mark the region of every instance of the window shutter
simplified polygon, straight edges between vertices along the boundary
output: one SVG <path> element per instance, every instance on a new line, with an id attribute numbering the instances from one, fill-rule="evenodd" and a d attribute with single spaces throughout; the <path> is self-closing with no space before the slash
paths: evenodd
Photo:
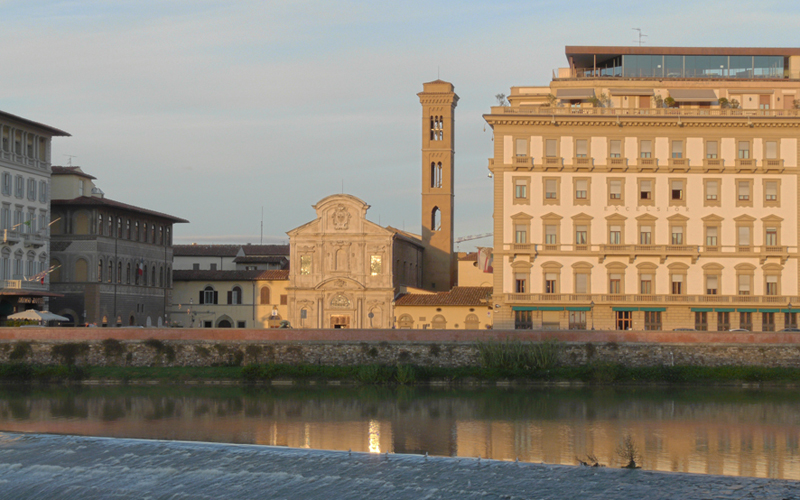
<path id="1" fill-rule="evenodd" d="M 672 277 L 672 282 L 675 283 L 682 283 L 683 281 L 683 275 L 679 274 L 674 274 Z"/>
<path id="2" fill-rule="evenodd" d="M 718 285 L 718 277 L 715 275 L 709 275 L 711 276 L 707 276 L 707 288 L 710 289 L 717 289 Z"/>
<path id="3" fill-rule="evenodd" d="M 576 274 L 576 293 L 587 293 L 587 282 L 588 274 Z"/>
<path id="4" fill-rule="evenodd" d="M 610 141 L 610 152 L 613 158 L 613 155 L 620 155 L 621 153 L 621 141 L 617 140 L 614 140 Z"/>
<path id="5" fill-rule="evenodd" d="M 738 191 L 739 199 L 745 199 L 749 198 L 749 183 L 747 182 L 740 182 L 738 185 Z"/>
<path id="6" fill-rule="evenodd" d="M 718 154 L 718 145 L 717 141 L 708 141 L 707 144 L 707 156 L 716 157 Z"/>
<path id="7" fill-rule="evenodd" d="M 673 157 L 677 157 L 673 155 L 679 155 L 682 153 L 683 149 L 682 145 L 682 141 L 673 141 L 672 144 L 672 149 Z"/>
<path id="8" fill-rule="evenodd" d="M 641 152 L 644 153 L 651 153 L 651 141 L 649 140 L 644 140 L 642 141 L 641 142 Z"/>
<path id="9" fill-rule="evenodd" d="M 516 150 L 515 152 L 516 156 L 527 156 L 527 143 L 526 139 L 517 139 L 516 142 Z"/>
<path id="10" fill-rule="evenodd" d="M 199 295 L 199 304 L 204 304 L 204 290 L 200 290 Z"/>
<path id="11" fill-rule="evenodd" d="M 585 140 L 577 140 L 576 143 L 576 147 L 577 155 L 581 155 L 586 156 L 588 151 L 588 141 L 584 139 Z"/>
<path id="12" fill-rule="evenodd" d="M 739 246 L 748 246 L 750 243 L 750 234 L 749 227 L 744 226 L 739 228 Z"/>
<path id="13" fill-rule="evenodd" d="M 548 139 L 546 142 L 546 156 L 549 157 L 556 157 L 557 141 L 554 139 Z"/>
<path id="14" fill-rule="evenodd" d="M 741 291 L 745 291 L 749 292 L 750 290 L 750 275 L 740 275 L 739 280 L 739 290 Z"/>
<path id="15" fill-rule="evenodd" d="M 215 290 L 213 293 L 213 302 L 214 304 L 218 304 L 218 291 Z"/>
<path id="16" fill-rule="evenodd" d="M 766 195 L 768 200 L 774 200 L 777 195 L 777 183 L 775 182 L 767 182 L 765 186 Z"/>
<path id="17" fill-rule="evenodd" d="M 778 276 L 774 275 L 769 275 L 771 276 L 766 276 L 766 282 L 769 283 L 777 283 L 778 281 Z"/>
<path id="18" fill-rule="evenodd" d="M 777 159 L 777 142 L 773 141 L 769 141 L 767 142 L 766 143 L 766 158 L 769 159 Z"/>
<path id="19" fill-rule="evenodd" d="M 227 294 L 227 303 L 229 304 L 233 304 L 233 300 L 232 291 L 228 291 Z"/>
<path id="20" fill-rule="evenodd" d="M 718 195 L 718 186 L 716 181 L 708 181 L 707 186 L 707 197 L 712 197 L 709 199 L 715 199 Z"/>
<path id="21" fill-rule="evenodd" d="M 578 191 L 587 191 L 588 185 L 588 181 L 584 179 L 580 180 L 576 180 L 576 186 Z"/>

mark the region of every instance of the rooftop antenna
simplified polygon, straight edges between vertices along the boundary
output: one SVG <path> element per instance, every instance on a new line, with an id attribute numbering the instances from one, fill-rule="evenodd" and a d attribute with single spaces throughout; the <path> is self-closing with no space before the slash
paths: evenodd
<path id="1" fill-rule="evenodd" d="M 70 155 L 64 154 L 63 156 L 69 157 L 68 158 L 68 166 L 72 166 L 72 158 L 76 158 L 79 156 L 74 155 Z"/>
<path id="2" fill-rule="evenodd" d="M 646 43 L 641 39 L 648 36 L 643 34 L 642 35 L 642 30 L 639 28 L 631 28 L 634 30 L 638 32 L 638 45 L 641 47 L 643 43 Z"/>

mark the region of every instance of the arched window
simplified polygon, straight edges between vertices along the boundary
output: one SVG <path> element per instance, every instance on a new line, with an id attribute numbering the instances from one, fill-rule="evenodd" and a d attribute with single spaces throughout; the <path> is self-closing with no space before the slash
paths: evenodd
<path id="1" fill-rule="evenodd" d="M 134 235 L 132 239 L 135 241 L 138 241 L 139 239 L 139 221 L 135 221 L 134 226 Z"/>
<path id="2" fill-rule="evenodd" d="M 200 292 L 199 300 L 200 298 L 200 304 L 217 304 L 218 293 L 212 286 L 208 285 Z"/>
<path id="3" fill-rule="evenodd" d="M 86 260 L 79 258 L 76 262 L 75 266 L 74 275 L 74 280 L 77 282 L 84 282 L 88 281 L 88 264 Z"/>
<path id="4" fill-rule="evenodd" d="M 76 214 L 75 218 L 75 222 L 74 233 L 81 235 L 89 235 L 89 218 L 86 212 L 83 211 Z M 65 228 L 60 219 L 56 224 L 52 224 L 59 227 L 53 229 L 53 232 L 58 232 L 56 233 L 61 234 L 65 231 L 61 228 Z"/>
<path id="5" fill-rule="evenodd" d="M 121 283 L 122 275 L 122 263 L 120 260 L 117 265 L 117 283 Z"/>
<path id="6" fill-rule="evenodd" d="M 398 327 L 401 329 L 412 329 L 414 325 L 414 321 L 412 316 L 408 314 L 402 314 L 398 320 Z"/>
<path id="7" fill-rule="evenodd" d="M 440 162 L 436 163 L 432 162 L 431 165 L 431 188 L 442 188 L 442 163 Z"/>
<path id="8" fill-rule="evenodd" d="M 49 273 L 49 279 L 51 283 L 56 282 L 61 282 L 61 263 L 55 259 L 51 259 L 50 265 L 53 270 Z"/>
<path id="9" fill-rule="evenodd" d="M 151 267 L 150 284 L 151 286 L 155 286 L 156 284 L 156 267 L 155 265 Z"/>
<path id="10" fill-rule="evenodd" d="M 111 283 L 113 279 L 113 261 L 109 259 L 108 264 L 108 268 L 107 283 Z"/>
<path id="11" fill-rule="evenodd" d="M 148 269 L 146 265 L 142 265 L 142 269 L 141 284 L 142 286 L 146 286 L 147 284 L 148 273 Z"/>
<path id="12" fill-rule="evenodd" d="M 156 229 L 155 224 L 151 224 L 151 229 L 150 242 L 155 244 L 156 242 Z"/>
<path id="13" fill-rule="evenodd" d="M 465 329 L 469 329 L 473 330 L 479 328 L 480 321 L 477 315 L 473 313 L 471 313 L 466 316 L 465 321 Z"/>
<path id="14" fill-rule="evenodd" d="M 231 291 L 228 292 L 228 304 L 242 304 L 242 289 L 238 286 L 234 286 Z"/>
<path id="15" fill-rule="evenodd" d="M 166 230 L 166 245 L 168 246 L 172 244 L 171 236 L 171 232 L 170 227 L 167 227 Z"/>
<path id="16" fill-rule="evenodd" d="M 433 330 L 434 329 L 442 329 L 446 328 L 446 319 L 441 315 L 437 315 L 433 317 L 431 325 Z"/>
<path id="17" fill-rule="evenodd" d="M 122 238 L 122 221 L 121 217 L 117 217 L 117 238 Z"/>
<path id="18" fill-rule="evenodd" d="M 163 226 L 159 226 L 158 240 L 158 244 L 161 245 L 163 244 L 164 228 Z"/>
<path id="19" fill-rule="evenodd" d="M 114 234 L 113 229 L 113 217 L 109 215 L 107 218 L 107 228 L 106 235 L 112 238 Z"/>
<path id="20" fill-rule="evenodd" d="M 158 286 L 160 287 L 164 287 L 164 269 L 162 265 L 160 268 L 159 266 L 159 281 Z"/>
<path id="21" fill-rule="evenodd" d="M 104 221 L 103 215 L 99 213 L 98 217 L 97 230 L 97 234 L 99 235 L 103 235 Z"/>
<path id="22" fill-rule="evenodd" d="M 103 264 L 102 259 L 98 259 L 98 267 L 97 278 L 98 282 L 102 282 L 103 276 Z"/>
<path id="23" fill-rule="evenodd" d="M 434 231 L 441 231 L 441 213 L 438 207 L 434 207 L 431 213 L 431 229 Z"/>
<path id="24" fill-rule="evenodd" d="M 148 226 L 145 222 L 143 225 L 142 238 L 142 240 L 140 241 L 147 242 L 147 236 Z"/>
<path id="25" fill-rule="evenodd" d="M 270 300 L 270 288 L 266 286 L 265 286 L 261 288 L 260 293 L 260 304 L 263 305 L 268 305 L 271 303 Z"/>
<path id="26" fill-rule="evenodd" d="M 132 264 L 128 263 L 126 269 L 126 283 L 129 284 L 131 283 L 131 265 Z"/>
<path id="27" fill-rule="evenodd" d="M 126 221 L 126 227 L 125 238 L 129 240 L 131 239 L 131 221 L 132 220 L 128 219 Z"/>
<path id="28" fill-rule="evenodd" d="M 166 286 L 167 288 L 171 287 L 171 270 L 169 266 L 167 266 L 166 271 Z"/>

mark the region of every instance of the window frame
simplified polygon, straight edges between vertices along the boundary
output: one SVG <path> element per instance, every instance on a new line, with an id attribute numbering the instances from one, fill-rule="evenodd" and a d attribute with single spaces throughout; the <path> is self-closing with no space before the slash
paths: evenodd
<path id="1" fill-rule="evenodd" d="M 655 206 L 656 190 L 656 179 L 653 177 L 642 177 L 637 179 L 637 200 L 638 206 Z M 646 191 L 642 190 L 642 182 L 650 182 L 650 198 L 642 199 L 641 194 Z"/>
<path id="2" fill-rule="evenodd" d="M 703 181 L 704 186 L 703 197 L 703 206 L 708 207 L 720 207 L 722 204 L 722 178 L 704 178 Z M 717 193 L 715 199 L 709 199 L 709 183 L 713 182 L 716 183 L 716 189 Z"/>
<path id="3" fill-rule="evenodd" d="M 512 205 L 530 205 L 531 200 L 530 191 L 531 178 L 528 176 L 512 176 Z M 519 197 L 518 185 L 519 186 L 523 187 L 525 196 Z"/>

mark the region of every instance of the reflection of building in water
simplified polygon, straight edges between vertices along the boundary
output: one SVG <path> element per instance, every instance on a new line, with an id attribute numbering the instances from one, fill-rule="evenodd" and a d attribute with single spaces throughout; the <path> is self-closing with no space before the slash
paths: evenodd
<path id="1" fill-rule="evenodd" d="M 630 433 L 643 456 L 644 468 L 665 471 L 751 476 L 800 480 L 800 429 L 796 425 L 797 403 L 730 404 L 627 401 L 586 401 L 580 397 L 530 391 L 530 399 L 499 392 L 480 394 L 434 395 L 415 392 L 413 398 L 398 398 L 392 392 L 373 397 L 357 396 L 327 397 L 275 395 L 208 397 L 172 397 L 168 395 L 104 397 L 90 391 L 79 396 L 46 398 L 0 397 L 0 430 L 119 437 L 241 443 L 364 452 L 417 453 L 445 456 L 477 457 L 573 465 L 576 458 L 594 454 L 600 462 L 614 468 L 622 464 L 614 451 L 626 433 Z"/>

